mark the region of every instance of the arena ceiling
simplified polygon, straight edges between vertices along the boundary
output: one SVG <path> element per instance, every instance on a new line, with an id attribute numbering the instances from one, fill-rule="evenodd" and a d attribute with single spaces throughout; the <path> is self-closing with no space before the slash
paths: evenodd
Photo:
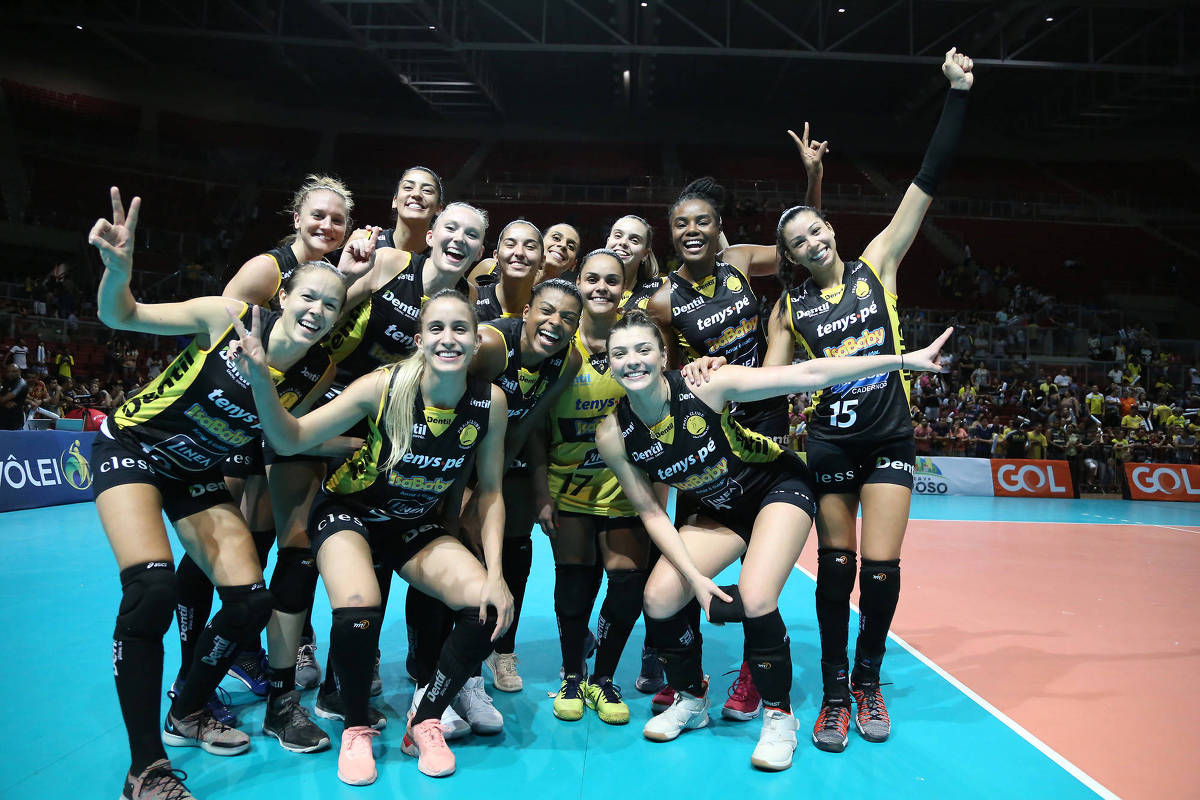
<path id="1" fill-rule="evenodd" d="M 486 129 L 615 137 L 696 137 L 718 141 L 808 120 L 840 118 L 873 133 L 877 121 L 932 118 L 945 85 L 936 68 L 952 43 L 975 58 L 981 77 L 974 110 L 997 135 L 1038 143 L 1167 134 L 1194 137 L 1192 117 L 1200 108 L 1200 14 L 1194 2 L 1092 0 L 1088 2 L 980 2 L 976 0 L 357 0 L 78 0 L 52 4 L 21 0 L 6 12 L 5 73 L 71 75 L 108 93 L 202 106 L 255 106 L 269 114 L 316 113 L 383 126 L 418 126 L 437 131 Z"/>

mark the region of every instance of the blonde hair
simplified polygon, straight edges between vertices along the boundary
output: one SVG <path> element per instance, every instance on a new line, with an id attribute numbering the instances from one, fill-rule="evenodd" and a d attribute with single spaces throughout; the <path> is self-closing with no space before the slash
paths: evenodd
<path id="1" fill-rule="evenodd" d="M 414 405 L 427 365 L 426 357 L 422 349 L 418 348 L 415 352 L 403 360 L 386 368 L 390 372 L 383 423 L 384 432 L 391 444 L 391 450 L 387 459 L 380 469 L 384 474 L 396 466 L 411 449 L 414 420 Z M 467 307 L 473 330 L 477 330 L 478 321 L 473 306 L 463 294 L 453 289 L 445 289 L 436 293 L 423 304 L 417 320 L 419 329 L 423 328 L 426 311 L 434 301 L 445 298 L 458 300 Z"/>
<path id="2" fill-rule="evenodd" d="M 344 182 L 333 176 L 314 173 L 307 175 L 304 181 L 294 194 L 284 213 L 290 215 L 299 214 L 304 202 L 312 192 L 326 190 L 339 195 L 345 203 L 347 216 L 346 223 L 347 236 L 353 228 L 353 221 L 350 215 L 354 208 L 354 199 L 352 193 Z M 284 242 L 289 243 L 295 240 L 295 233 L 285 238 Z"/>

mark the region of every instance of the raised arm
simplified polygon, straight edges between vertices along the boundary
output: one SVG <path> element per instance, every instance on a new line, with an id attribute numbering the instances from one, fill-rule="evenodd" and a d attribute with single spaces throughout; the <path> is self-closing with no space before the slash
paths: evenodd
<path id="1" fill-rule="evenodd" d="M 940 181 L 948 168 L 959 140 L 965 119 L 968 93 L 973 84 L 973 60 L 951 48 L 946 54 L 941 70 L 951 85 L 941 117 L 932 137 L 919 172 L 907 190 L 894 216 L 886 228 L 872 240 L 863 253 L 863 259 L 873 266 L 887 290 L 896 294 L 896 276 L 899 264 L 914 240 Z"/>
<path id="2" fill-rule="evenodd" d="M 719 256 L 721 260 L 738 268 L 748 276 L 765 276 L 778 274 L 781 265 L 779 260 L 777 248 L 773 245 L 743 244 L 728 245 L 723 232 L 721 240 L 724 247 Z M 805 204 L 817 209 L 821 208 L 821 186 L 823 178 L 823 156 L 829 150 L 828 141 L 818 142 L 809 138 L 809 123 L 805 121 L 802 137 L 791 130 L 786 131 L 795 143 L 806 171 L 807 181 Z"/>
<path id="3" fill-rule="evenodd" d="M 786 315 L 787 309 L 787 295 L 783 294 L 778 300 L 770 315 L 768 323 L 768 345 L 763 364 L 765 366 L 786 366 L 792 364 L 795 350 L 795 338 Z"/>
<path id="4" fill-rule="evenodd" d="M 502 635 L 512 623 L 514 612 L 513 600 L 502 574 L 502 554 L 505 519 L 505 512 L 502 495 L 503 473 L 506 464 L 505 443 L 507 428 L 507 406 L 503 392 L 497 387 L 491 386 L 491 404 L 488 430 L 476 453 L 476 468 L 477 482 L 475 492 L 481 524 L 480 533 L 487 575 L 479 600 L 480 623 L 485 621 L 488 605 L 497 609 L 497 623 L 491 638 L 493 642 Z"/>
<path id="5" fill-rule="evenodd" d="M 805 205 L 818 209 L 821 209 L 821 195 L 823 176 L 823 155 L 829 151 L 829 141 L 818 141 L 810 139 L 810 125 L 805 121 L 802 136 L 797 136 L 793 130 L 787 130 L 796 145 L 804 165 L 807 177 L 807 185 L 805 199 Z"/>
<path id="6" fill-rule="evenodd" d="M 616 475 L 623 491 L 638 514 L 655 545 L 692 587 L 702 607 L 708 612 L 714 596 L 726 602 L 732 602 L 732 598 L 722 592 L 710 578 L 702 574 L 696 566 L 678 532 L 670 520 L 655 494 L 652 484 L 644 473 L 631 463 L 625 450 L 615 415 L 609 415 L 598 427 L 595 440 L 598 452 L 609 469 Z"/>
<path id="7" fill-rule="evenodd" d="M 213 338 L 219 337 L 229 326 L 226 310 L 230 302 L 220 298 L 204 297 L 177 303 L 151 304 L 138 303 L 130 290 L 133 251 L 141 203 L 141 197 L 133 197 L 127 215 L 118 187 L 110 188 L 113 220 L 97 219 L 88 236 L 88 242 L 97 248 L 105 268 L 97 293 L 97 313 L 100 321 L 111 328 L 160 335 L 195 335 L 206 334 Z M 237 303 L 238 314 L 246 307 Z"/>
<path id="8" fill-rule="evenodd" d="M 888 355 L 814 358 L 796 365 L 755 368 L 727 366 L 714 373 L 709 382 L 694 391 L 706 404 L 715 409 L 723 408 L 728 401 L 751 401 L 801 392 L 810 392 L 829 386 L 902 369 L 936 372 L 942 371 L 940 350 L 953 331 L 950 327 L 930 345 L 920 350 L 901 355 Z"/>

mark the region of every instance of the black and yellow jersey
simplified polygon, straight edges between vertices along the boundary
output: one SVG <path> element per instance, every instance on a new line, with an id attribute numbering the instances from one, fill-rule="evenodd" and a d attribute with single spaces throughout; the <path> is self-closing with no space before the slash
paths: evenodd
<path id="1" fill-rule="evenodd" d="M 524 331 L 524 320 L 520 318 L 505 318 L 481 323 L 481 327 L 491 328 L 502 337 L 506 350 L 506 361 L 502 372 L 491 381 L 504 392 L 508 407 L 507 417 L 510 423 L 524 419 L 533 409 L 540 398 L 558 378 L 567 359 L 568 349 L 547 358 L 537 367 L 531 370 L 521 364 L 520 344 Z"/>
<path id="2" fill-rule="evenodd" d="M 376 241 L 376 249 L 386 248 L 391 249 L 396 249 L 394 237 L 395 228 L 381 230 Z"/>
<path id="3" fill-rule="evenodd" d="M 885 289 L 873 267 L 862 259 L 845 263 L 842 284 L 822 291 L 811 278 L 786 294 L 785 311 L 794 336 L 809 358 L 903 353 L 904 347 L 897 308 L 898 296 Z M 878 441 L 913 436 L 909 409 L 910 385 L 907 376 L 899 370 L 840 384 L 821 391 L 814 396 L 814 412 L 807 425 L 810 437 L 828 440 L 855 438 L 865 441 Z"/>
<path id="4" fill-rule="evenodd" d="M 689 351 L 687 361 L 702 356 L 724 357 L 728 364 L 756 368 L 762 366 L 766 352 L 766 336 L 760 324 L 760 302 L 751 289 L 749 279 L 734 266 L 718 260 L 711 275 L 695 285 L 677 271 L 669 274 L 672 324 L 684 340 Z M 732 407 L 735 418 L 750 429 L 775 438 L 778 443 L 786 442 L 788 425 L 786 398 L 779 397 L 748 403 L 734 403 Z"/>
<path id="5" fill-rule="evenodd" d="M 440 500 L 467 468 L 470 454 L 487 433 L 491 404 L 491 383 L 469 378 L 466 390 L 453 410 L 426 406 L 419 388 L 414 402 L 413 431 L 410 449 L 393 468 L 381 475 L 382 468 L 390 456 L 392 445 L 385 431 L 384 419 L 392 382 L 388 381 L 380 397 L 375 415 L 367 420 L 367 432 L 364 445 L 333 470 L 324 485 L 324 491 L 343 498 L 369 521 L 385 519 L 420 520 L 436 513 Z"/>
<path id="6" fill-rule="evenodd" d="M 624 293 L 618 305 L 621 309 L 634 308 L 645 310 L 650 300 L 669 279 L 663 276 L 658 276 L 636 285 Z"/>
<path id="7" fill-rule="evenodd" d="M 615 409 L 618 400 L 624 396 L 624 390 L 609 371 L 607 353 L 589 354 L 578 331 L 571 345 L 580 351 L 582 364 L 571 386 L 564 391 L 550 411 L 550 449 L 548 461 L 549 488 L 559 510 L 605 517 L 626 517 L 636 515 L 632 505 L 625 496 L 615 475 L 605 464 L 595 447 L 595 432 L 601 422 Z"/>
<path id="8" fill-rule="evenodd" d="M 281 310 L 278 298 L 278 293 L 284 282 L 300 264 L 290 246 L 285 244 L 272 249 L 263 254 L 274 261 L 278 269 L 279 273 L 275 288 L 271 295 L 271 299 L 263 306 L 277 311 Z"/>
<path id="9" fill-rule="evenodd" d="M 213 467 L 231 455 L 258 445 L 262 433 L 251 389 L 228 357 L 230 343 L 239 337 L 231 324 L 218 341 L 203 349 L 196 338 L 159 375 L 112 414 L 107 428 L 115 440 L 147 455 L 160 473 L 177 478 Z M 334 368 L 324 349 L 315 345 L 287 373 L 271 370 L 282 405 L 289 410 L 303 402 L 327 374 L 331 376 Z M 260 314 L 261 338 L 266 343 L 280 315 L 270 311 Z M 249 329 L 252 325 L 251 306 L 246 304 L 238 318 Z"/>
<path id="10" fill-rule="evenodd" d="M 716 412 L 694 395 L 678 371 L 666 372 L 670 395 L 670 410 L 665 418 L 649 427 L 634 414 L 627 396 L 619 401 L 616 413 L 621 437 L 631 462 L 647 473 L 652 482 L 667 483 L 715 510 L 735 510 L 743 497 L 759 494 L 776 482 L 781 474 L 806 474 L 808 469 L 794 452 L 781 447 L 770 438 L 747 429 L 733 419 L 729 408 Z"/>
<path id="11" fill-rule="evenodd" d="M 498 283 L 491 283 L 477 286 L 476 292 L 475 309 L 477 318 L 480 322 L 484 322 L 504 318 L 519 318 L 521 313 L 507 313 L 503 311 L 498 295 Z"/>
<path id="12" fill-rule="evenodd" d="M 381 366 L 398 361 L 416 350 L 414 337 L 417 332 L 420 308 L 425 299 L 423 295 L 423 267 L 427 256 L 400 251 L 405 262 L 398 274 L 351 311 L 326 340 L 331 357 L 349 379 L 363 375 Z"/>

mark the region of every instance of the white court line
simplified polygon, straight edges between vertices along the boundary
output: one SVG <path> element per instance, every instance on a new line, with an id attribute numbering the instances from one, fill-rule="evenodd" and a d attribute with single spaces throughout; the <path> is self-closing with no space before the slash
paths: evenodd
<path id="1" fill-rule="evenodd" d="M 897 635 L 889 631 L 888 638 L 895 642 L 1018 735 L 1098 795 L 1106 800 L 1120 800 L 1119 796 L 1112 792 L 1011 718 L 983 698 Z M 814 574 L 797 563 L 794 567 L 815 582 L 817 578 Z M 853 602 L 849 605 L 856 613 L 860 613 L 858 608 Z"/>
<path id="2" fill-rule="evenodd" d="M 1191 529 L 1187 528 L 1183 528 L 1167 525 L 1157 524 L 1153 526 L 1156 527 L 1165 528 L 1169 529 L 1193 534 L 1200 533 L 1200 528 Z"/>
<path id="3" fill-rule="evenodd" d="M 1195 529 L 1183 528 L 1157 523 L 1150 523 L 1133 520 L 1115 520 L 1111 518 L 1100 520 L 1065 521 L 1025 520 L 995 520 L 930 518 L 910 517 L 910 521 L 923 522 L 938 522 L 950 524 L 976 523 L 989 524 L 1013 524 L 1050 525 L 1121 525 L 1166 528 L 1188 533 L 1200 533 L 1200 527 Z"/>

